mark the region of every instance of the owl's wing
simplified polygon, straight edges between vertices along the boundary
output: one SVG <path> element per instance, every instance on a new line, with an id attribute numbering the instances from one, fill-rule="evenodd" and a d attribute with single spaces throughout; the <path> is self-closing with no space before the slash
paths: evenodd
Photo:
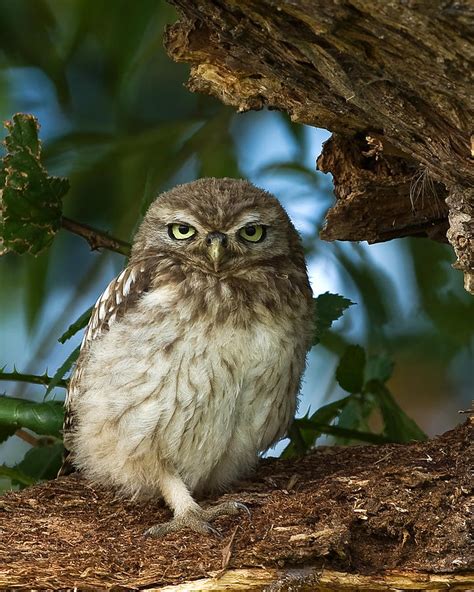
<path id="1" fill-rule="evenodd" d="M 68 436 L 74 428 L 74 407 L 78 396 L 80 396 L 78 387 L 80 382 L 82 371 L 82 362 L 92 342 L 108 331 L 111 325 L 122 317 L 136 304 L 142 294 L 148 290 L 151 284 L 153 267 L 145 261 L 139 262 L 126 267 L 117 277 L 112 280 L 97 301 L 94 307 L 81 344 L 80 353 L 74 370 L 69 383 L 65 401 L 65 414 L 63 426 L 63 434 L 66 451 L 59 475 L 63 475 L 72 471 L 68 457 Z"/>

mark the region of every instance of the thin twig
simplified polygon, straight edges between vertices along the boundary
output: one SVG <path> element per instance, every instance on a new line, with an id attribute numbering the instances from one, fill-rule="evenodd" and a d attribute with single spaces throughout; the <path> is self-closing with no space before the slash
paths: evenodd
<path id="1" fill-rule="evenodd" d="M 103 248 L 128 256 L 130 254 L 131 246 L 128 242 L 116 238 L 111 236 L 107 233 L 94 228 L 86 224 L 80 223 L 65 217 L 62 217 L 62 227 L 70 232 L 82 237 L 89 243 L 91 250 L 95 250 Z"/>
<path id="2" fill-rule="evenodd" d="M 30 374 L 26 374 L 15 372 L 8 373 L 0 371 L 0 380 L 9 381 L 25 382 L 35 384 L 40 384 L 46 386 L 51 382 L 53 377 L 51 377 L 46 374 L 42 375 L 42 376 Z M 67 382 L 68 381 L 61 379 L 56 386 L 64 388 L 67 388 L 68 384 Z"/>
<path id="3" fill-rule="evenodd" d="M 37 446 L 38 444 L 39 439 L 35 437 L 25 430 L 21 428 L 17 430 L 16 429 L 15 435 L 32 446 Z"/>

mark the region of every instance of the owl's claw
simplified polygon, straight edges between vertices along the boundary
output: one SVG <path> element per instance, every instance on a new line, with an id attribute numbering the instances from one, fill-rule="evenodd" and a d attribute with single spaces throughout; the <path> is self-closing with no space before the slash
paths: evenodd
<path id="1" fill-rule="evenodd" d="M 220 532 L 208 523 L 218 517 L 226 515 L 235 515 L 241 510 L 246 511 L 250 517 L 250 510 L 243 503 L 228 501 L 206 509 L 192 510 L 174 517 L 171 521 L 155 525 L 144 532 L 145 537 L 154 537 L 159 538 L 182 529 L 187 528 L 201 534 L 207 535 L 211 534 L 220 538 L 222 536 Z"/>

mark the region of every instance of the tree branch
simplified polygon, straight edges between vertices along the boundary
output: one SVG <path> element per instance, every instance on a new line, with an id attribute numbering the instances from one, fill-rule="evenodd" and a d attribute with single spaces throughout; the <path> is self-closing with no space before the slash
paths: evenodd
<path id="1" fill-rule="evenodd" d="M 111 236 L 107 233 L 94 228 L 86 224 L 80 223 L 63 216 L 62 219 L 62 227 L 72 233 L 82 237 L 89 243 L 91 250 L 96 250 L 104 248 L 121 254 L 129 257 L 131 247 L 130 243 Z"/>

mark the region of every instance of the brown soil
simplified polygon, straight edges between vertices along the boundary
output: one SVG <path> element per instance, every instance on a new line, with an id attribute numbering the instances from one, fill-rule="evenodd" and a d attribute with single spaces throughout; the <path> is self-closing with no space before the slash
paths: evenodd
<path id="1" fill-rule="evenodd" d="M 98 590 L 106 587 L 116 590 L 146 588 L 201 578 L 221 569 L 224 561 L 228 568 L 322 566 L 331 569 L 368 574 L 391 570 L 448 573 L 474 570 L 474 545 L 472 511 L 473 424 L 469 422 L 427 443 L 355 447 L 324 447 L 299 460 L 263 460 L 252 480 L 239 483 L 221 499 L 232 498 L 247 503 L 252 517 L 220 518 L 215 524 L 223 534 L 223 538 L 206 537 L 185 531 L 157 540 L 142 537 L 144 530 L 153 524 L 170 518 L 170 511 L 158 503 L 135 503 L 116 499 L 112 493 L 92 486 L 77 476 L 66 477 L 18 492 L 7 493 L 0 501 L 0 585 L 2 589 L 73 588 Z"/>

